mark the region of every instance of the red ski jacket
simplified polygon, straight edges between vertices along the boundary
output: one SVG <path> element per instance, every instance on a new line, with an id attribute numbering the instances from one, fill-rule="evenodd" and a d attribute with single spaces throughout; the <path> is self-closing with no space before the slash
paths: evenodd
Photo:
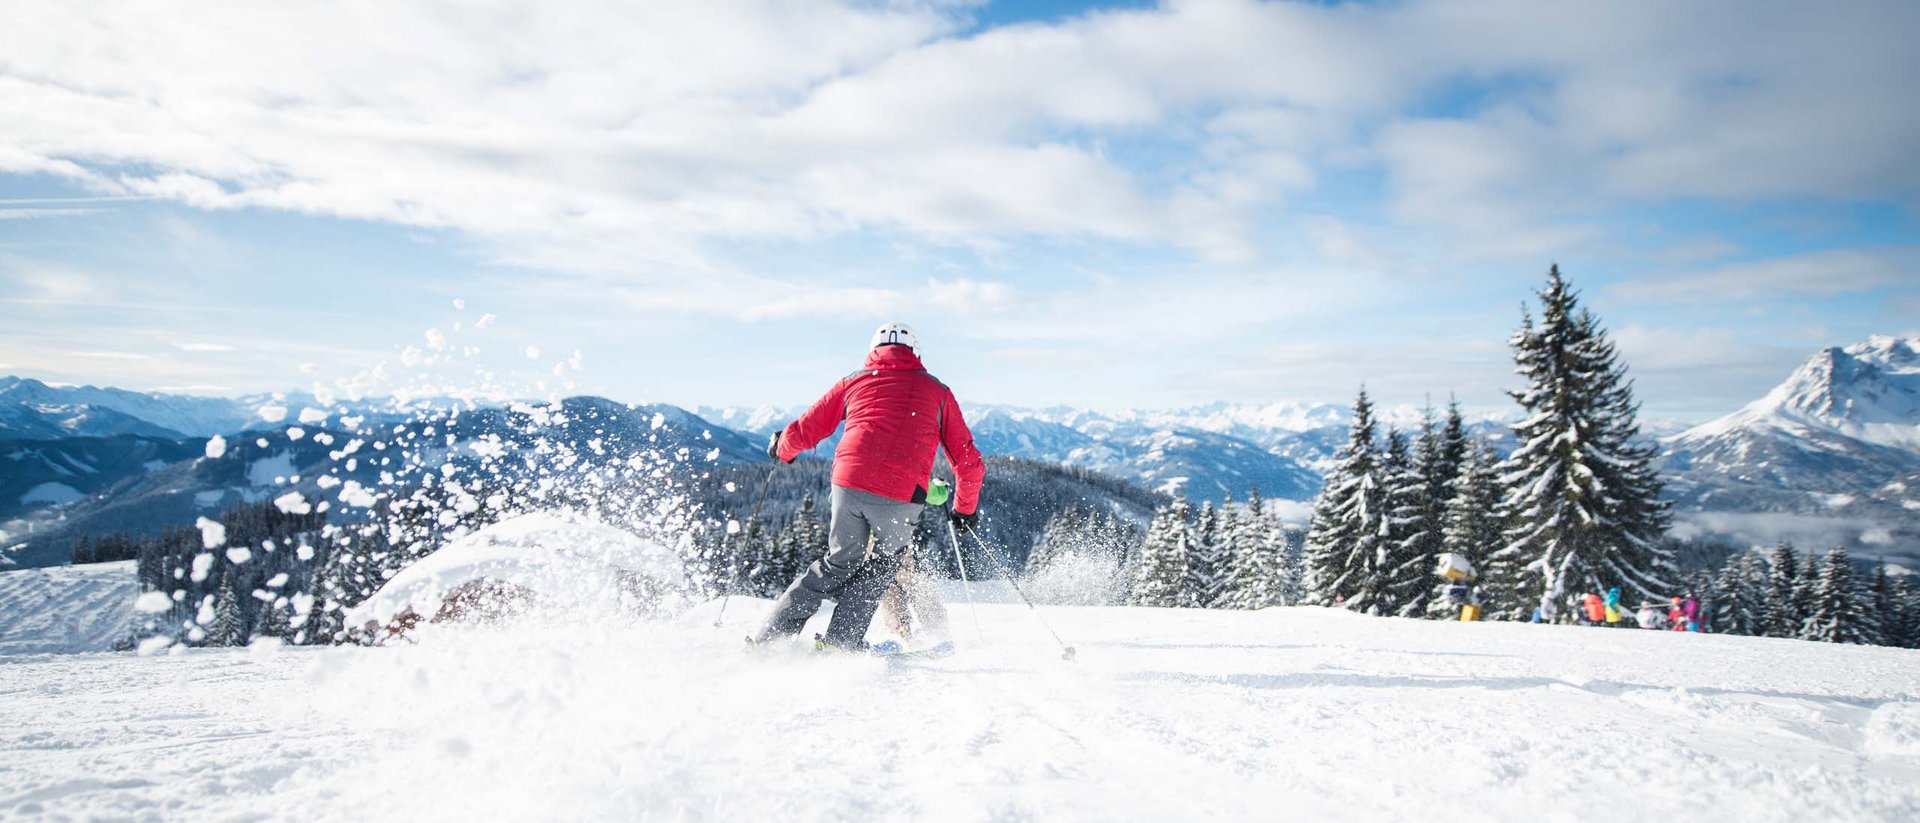
<path id="1" fill-rule="evenodd" d="M 985 467 L 951 389 L 927 373 L 920 359 L 906 346 L 886 345 L 871 350 L 863 369 L 841 380 L 780 434 L 778 457 L 788 462 L 828 437 L 845 421 L 847 429 L 835 452 L 832 483 L 904 502 L 924 502 L 937 447 L 944 447 L 957 478 L 953 510 L 963 514 L 975 512 Z"/>

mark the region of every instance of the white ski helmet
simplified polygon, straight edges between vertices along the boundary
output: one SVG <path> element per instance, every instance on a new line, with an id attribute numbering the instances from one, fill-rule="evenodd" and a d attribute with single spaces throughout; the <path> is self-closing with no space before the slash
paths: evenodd
<path id="1" fill-rule="evenodd" d="M 883 345 L 896 344 L 905 346 L 918 354 L 918 339 L 911 327 L 904 323 L 894 322 L 882 325 L 875 332 L 869 348 L 877 348 Z"/>

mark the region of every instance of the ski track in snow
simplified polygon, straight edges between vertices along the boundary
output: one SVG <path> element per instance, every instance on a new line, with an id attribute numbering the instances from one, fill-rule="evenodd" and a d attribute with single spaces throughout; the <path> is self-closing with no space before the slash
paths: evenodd
<path id="1" fill-rule="evenodd" d="M 1629 819 L 1749 820 L 1914 819 L 1920 804 L 1920 652 L 1636 631 L 1374 619 L 1312 608 L 1241 612 L 1049 607 L 1044 612 L 1081 653 L 1067 664 L 1024 606 L 981 604 L 982 641 L 961 597 L 950 598 L 962 654 L 939 662 L 816 657 L 798 647 L 747 653 L 739 644 L 767 604 L 735 598 L 718 630 L 711 603 L 668 625 L 582 624 L 430 630 L 416 644 L 382 648 L 203 650 L 147 659 L 124 654 L 0 655 L 0 816 L 386 820 L 760 819 L 1107 820 L 1150 819 L 1584 819 L 1605 808 Z"/>
<path id="2" fill-rule="evenodd" d="M 0 572 L 0 656 L 7 655 L 104 651 L 127 636 L 131 625 L 132 603 L 137 593 L 132 561 Z"/>

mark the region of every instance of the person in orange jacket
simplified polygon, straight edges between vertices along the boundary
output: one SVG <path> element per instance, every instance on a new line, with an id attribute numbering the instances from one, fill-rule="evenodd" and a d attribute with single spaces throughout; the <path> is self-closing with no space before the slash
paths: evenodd
<path id="1" fill-rule="evenodd" d="M 1585 616 L 1588 623 L 1598 626 L 1605 625 L 1606 611 L 1604 602 L 1600 595 L 1593 593 L 1587 593 L 1582 599 Z"/>

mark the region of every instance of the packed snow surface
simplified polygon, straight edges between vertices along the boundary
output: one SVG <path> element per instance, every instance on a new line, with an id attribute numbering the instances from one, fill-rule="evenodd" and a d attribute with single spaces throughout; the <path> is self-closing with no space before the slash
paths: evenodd
<path id="1" fill-rule="evenodd" d="M 1256 612 L 1046 607 L 1042 613 L 1080 652 L 1068 664 L 1028 609 L 978 585 L 978 629 L 958 591 L 949 592 L 962 653 L 944 661 L 906 663 L 815 655 L 798 647 L 745 652 L 739 640 L 764 613 L 766 602 L 735 598 L 720 629 L 712 602 L 666 624 L 568 619 L 502 628 L 428 627 L 414 643 L 378 648 L 192 650 L 146 658 L 125 654 L 0 657 L 0 815 L 423 821 L 492 819 L 1055 820 L 1300 818 L 1481 820 L 1584 819 L 1605 808 L 1624 819 L 1749 820 L 1914 819 L 1920 798 L 1920 652 L 1775 640 L 1619 630 L 1406 621 L 1303 608 Z"/>
<path id="2" fill-rule="evenodd" d="M 0 665 L 11 661 L 6 655 L 105 651 L 129 636 L 137 592 L 133 561 L 0 572 Z M 0 776 L 5 775 L 5 766 L 0 764 Z"/>

